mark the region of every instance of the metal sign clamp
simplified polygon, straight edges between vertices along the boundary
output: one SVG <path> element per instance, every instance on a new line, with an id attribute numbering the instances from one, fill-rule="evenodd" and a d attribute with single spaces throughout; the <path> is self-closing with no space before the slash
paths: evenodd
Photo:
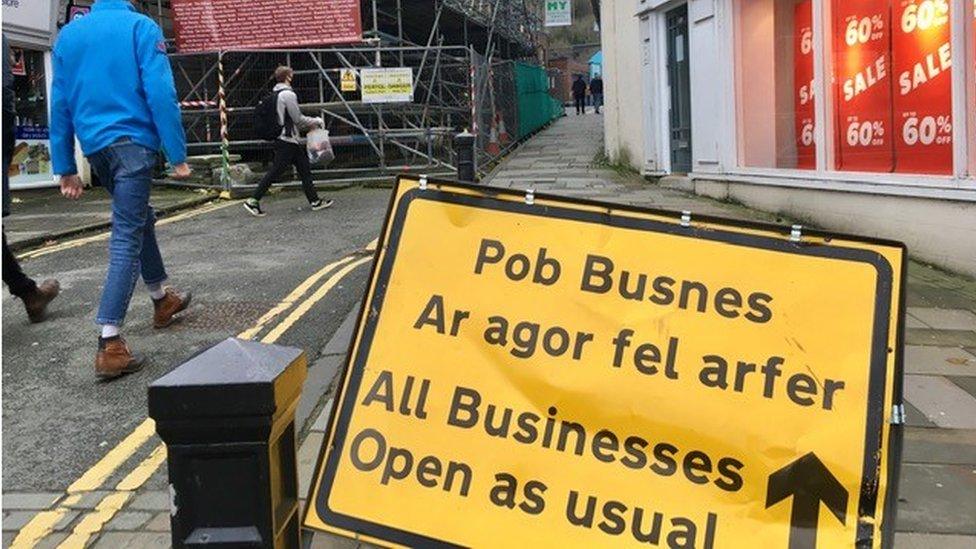
<path id="1" fill-rule="evenodd" d="M 791 228 L 790 236 L 789 240 L 792 242 L 797 242 L 798 244 L 801 240 L 802 232 L 802 225 L 794 224 Z"/>
<path id="2" fill-rule="evenodd" d="M 691 211 L 681 211 L 680 225 L 686 228 L 690 227 L 691 221 Z"/>
<path id="3" fill-rule="evenodd" d="M 421 174 L 419 178 L 419 189 L 422 191 L 427 189 L 428 185 L 428 176 L 425 174 Z"/>
<path id="4" fill-rule="evenodd" d="M 534 189 L 530 188 L 526 190 L 524 201 L 525 200 L 526 205 L 533 205 L 535 197 L 534 196 Z"/>
<path id="5" fill-rule="evenodd" d="M 906 418 L 904 404 L 893 405 L 892 411 L 892 415 L 890 423 L 893 425 L 904 425 Z"/>

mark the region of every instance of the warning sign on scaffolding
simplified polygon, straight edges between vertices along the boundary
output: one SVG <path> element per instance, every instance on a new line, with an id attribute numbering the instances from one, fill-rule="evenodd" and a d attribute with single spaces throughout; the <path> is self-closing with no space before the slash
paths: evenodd
<path id="1" fill-rule="evenodd" d="M 345 68 L 340 70 L 340 90 L 343 92 L 354 92 L 358 90 L 356 70 Z"/>
<path id="2" fill-rule="evenodd" d="M 572 26 L 572 0 L 545 0 L 545 12 L 544 27 Z"/>
<path id="3" fill-rule="evenodd" d="M 394 68 L 368 68 L 360 69 L 360 74 L 362 90 L 362 102 L 367 103 L 382 103 L 409 102 L 413 100 L 413 75 L 411 67 L 398 67 Z"/>
<path id="4" fill-rule="evenodd" d="M 899 341 L 905 250 L 899 243 L 708 218 L 440 182 L 400 178 L 396 187 L 304 518 L 304 525 L 375 543 L 403 546 L 544 546 L 605 547 L 649 544 L 658 547 L 879 547 L 894 525 L 894 454 L 899 444 L 901 369 Z"/>

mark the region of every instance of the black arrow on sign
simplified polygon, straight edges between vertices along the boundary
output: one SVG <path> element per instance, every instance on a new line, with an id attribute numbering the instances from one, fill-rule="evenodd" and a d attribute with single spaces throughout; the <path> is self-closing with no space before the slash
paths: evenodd
<path id="1" fill-rule="evenodd" d="M 767 488 L 766 509 L 792 496 L 793 500 L 789 549 L 815 549 L 820 503 L 824 503 L 832 513 L 842 524 L 846 524 L 846 512 L 849 495 L 847 491 L 815 454 L 811 452 L 770 475 Z"/>

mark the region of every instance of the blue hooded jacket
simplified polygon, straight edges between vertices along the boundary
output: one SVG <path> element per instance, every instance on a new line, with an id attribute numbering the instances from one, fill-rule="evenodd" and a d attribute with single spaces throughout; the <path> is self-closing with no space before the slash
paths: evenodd
<path id="1" fill-rule="evenodd" d="M 90 14 L 66 25 L 61 31 L 53 52 L 53 72 L 50 131 L 53 171 L 60 176 L 78 173 L 74 157 L 74 139 L 76 135 L 87 157 L 125 137 L 152 150 L 163 149 L 170 164 L 183 163 L 186 157 L 185 137 L 171 69 L 162 32 L 155 22 L 134 10 L 128 0 L 98 0 Z"/>

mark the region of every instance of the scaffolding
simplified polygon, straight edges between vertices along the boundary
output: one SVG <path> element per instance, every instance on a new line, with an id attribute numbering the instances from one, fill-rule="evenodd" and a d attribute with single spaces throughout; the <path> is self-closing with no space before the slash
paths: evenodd
<path id="1" fill-rule="evenodd" d="M 292 84 L 304 113 L 324 118 L 337 158 L 326 168 L 315 170 L 316 178 L 334 181 L 384 179 L 397 172 L 416 171 L 449 175 L 457 170 L 453 137 L 464 129 L 477 135 L 479 166 L 486 166 L 514 141 L 508 132 L 518 127 L 513 61 L 535 58 L 541 24 L 524 0 L 366 0 L 361 3 L 364 30 L 362 43 L 354 45 L 290 50 L 239 50 L 192 54 L 173 53 L 171 59 L 191 154 L 223 154 L 225 159 L 220 184 L 227 185 L 228 155 L 239 155 L 246 161 L 268 162 L 271 148 L 254 134 L 253 113 L 256 104 L 272 88 L 274 67 L 285 63 L 296 71 Z M 413 75 L 414 101 L 389 105 L 362 102 L 359 92 L 342 92 L 340 78 L 343 69 L 357 70 L 378 67 L 410 67 Z M 168 1 L 155 4 L 161 17 L 168 12 Z"/>

